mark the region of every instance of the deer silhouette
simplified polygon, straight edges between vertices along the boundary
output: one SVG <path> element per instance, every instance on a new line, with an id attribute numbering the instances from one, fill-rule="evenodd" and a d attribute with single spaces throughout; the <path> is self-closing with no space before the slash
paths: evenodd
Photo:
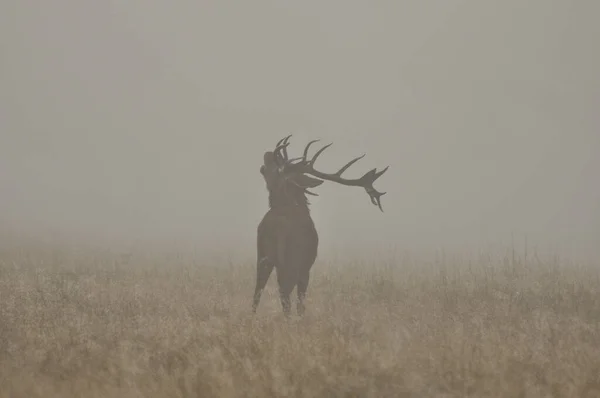
<path id="1" fill-rule="evenodd" d="M 297 313 L 302 316 L 305 311 L 304 301 L 309 282 L 310 271 L 316 260 L 319 242 L 319 237 L 310 213 L 307 195 L 319 196 L 308 189 L 319 187 L 325 180 L 348 186 L 355 186 L 364 188 L 373 203 L 382 211 L 381 198 L 385 193 L 376 191 L 372 184 L 387 170 L 389 166 L 380 171 L 373 169 L 357 179 L 347 179 L 342 177 L 342 173 L 365 155 L 353 159 L 332 175 L 315 169 L 314 164 L 320 154 L 332 144 L 328 144 L 317 151 L 312 158 L 308 160 L 308 152 L 311 145 L 319 140 L 310 141 L 306 146 L 302 157 L 289 158 L 287 151 L 290 135 L 280 140 L 272 151 L 264 152 L 264 163 L 259 169 L 265 180 L 269 196 L 269 209 L 257 227 L 257 272 L 252 311 L 256 313 L 262 293 L 274 267 L 276 272 L 281 304 L 285 315 L 289 317 L 291 310 L 290 296 L 293 289 L 297 286 Z"/>

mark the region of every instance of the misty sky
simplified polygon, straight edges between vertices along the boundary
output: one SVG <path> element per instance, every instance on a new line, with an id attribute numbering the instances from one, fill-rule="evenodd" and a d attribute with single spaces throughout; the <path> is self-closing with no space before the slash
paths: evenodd
<path id="1" fill-rule="evenodd" d="M 593 251 L 600 240 L 600 23 L 600 2 L 555 0 L 457 1 L 244 1 L 72 0 L 34 1 L 9 0 L 0 4 L 0 190 L 0 221 L 5 229 L 83 238 L 128 241 L 160 240 L 204 244 L 241 243 L 253 251 L 256 227 L 267 208 L 267 193 L 259 170 L 263 152 L 288 133 L 293 133 L 291 151 L 298 154 L 313 137 L 335 143 L 320 157 L 317 167 L 328 172 L 366 151 L 367 156 L 348 170 L 347 176 L 358 176 L 374 167 L 391 167 L 375 186 L 388 194 L 383 197 L 384 214 L 371 204 L 364 190 L 325 183 L 312 201 L 312 213 L 320 233 L 322 247 L 392 244 L 401 248 L 474 247 L 528 237 L 530 244 L 564 250 Z"/>

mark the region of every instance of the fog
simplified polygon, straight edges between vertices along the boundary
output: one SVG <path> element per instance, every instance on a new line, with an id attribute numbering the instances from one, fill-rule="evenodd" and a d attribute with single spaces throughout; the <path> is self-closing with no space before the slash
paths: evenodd
<path id="1" fill-rule="evenodd" d="M 347 171 L 347 176 L 359 176 L 372 168 L 391 167 L 374 185 L 386 193 L 380 213 L 362 189 L 326 183 L 317 189 L 320 196 L 311 199 L 311 209 L 324 248 L 368 248 L 393 246 L 402 249 L 477 248 L 514 242 L 556 252 L 597 254 L 600 241 L 600 47 L 600 2 L 565 0 L 495 1 L 261 1 L 246 2 L 129 0 L 32 2 L 9 0 L 0 4 L 0 135 L 0 220 L 3 229 L 40 237 L 58 236 L 76 241 L 167 242 L 202 247 L 232 244 L 253 251 L 256 227 L 267 208 L 267 193 L 259 169 L 264 151 L 291 132 L 291 153 L 300 153 L 308 141 L 317 138 L 332 144 L 315 165 L 323 171 L 333 171 L 356 155 L 367 155 Z"/>

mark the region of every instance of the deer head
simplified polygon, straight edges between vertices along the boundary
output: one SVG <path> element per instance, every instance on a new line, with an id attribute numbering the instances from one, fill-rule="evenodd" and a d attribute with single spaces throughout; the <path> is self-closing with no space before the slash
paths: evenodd
<path id="1" fill-rule="evenodd" d="M 270 195 L 270 201 L 275 198 L 283 198 L 288 201 L 307 203 L 305 194 L 319 196 L 308 189 L 317 187 L 325 181 L 329 181 L 348 186 L 356 186 L 364 188 L 373 203 L 382 211 L 381 198 L 386 192 L 379 192 L 373 187 L 373 183 L 387 170 L 389 166 L 380 171 L 373 169 L 357 179 L 347 179 L 342 177 L 342 173 L 366 155 L 359 156 L 353 159 L 342 167 L 336 173 L 330 174 L 319 171 L 314 168 L 314 164 L 317 159 L 331 144 L 326 145 L 317 151 L 312 158 L 308 160 L 308 152 L 311 145 L 319 140 L 310 141 L 305 148 L 302 157 L 288 158 L 287 148 L 291 134 L 278 142 L 273 151 L 267 151 L 264 155 L 264 162 L 260 170 L 266 182 Z"/>

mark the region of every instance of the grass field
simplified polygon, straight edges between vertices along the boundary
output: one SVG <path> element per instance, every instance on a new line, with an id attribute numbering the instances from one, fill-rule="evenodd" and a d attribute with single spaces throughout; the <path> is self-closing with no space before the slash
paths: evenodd
<path id="1" fill-rule="evenodd" d="M 416 261 L 404 256 L 385 256 L 369 262 L 319 259 L 310 278 L 306 317 L 283 320 L 272 276 L 256 317 L 250 315 L 250 299 L 254 288 L 255 266 L 251 258 L 240 262 L 182 255 L 121 255 L 106 253 L 31 247 L 4 250 L 0 256 L 0 397 L 326 397 L 600 397 L 600 268 L 515 256 L 480 256 L 472 259 L 444 258 Z"/>

